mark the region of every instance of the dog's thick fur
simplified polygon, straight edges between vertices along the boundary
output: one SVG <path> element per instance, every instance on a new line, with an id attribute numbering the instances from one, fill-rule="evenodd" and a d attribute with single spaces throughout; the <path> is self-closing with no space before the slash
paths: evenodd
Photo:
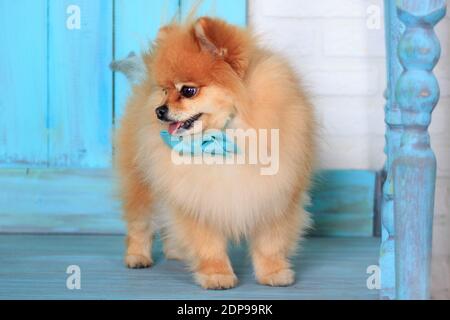
<path id="1" fill-rule="evenodd" d="M 314 160 L 314 138 L 315 124 L 312 108 L 292 70 L 282 58 L 260 47 L 250 31 L 230 25 L 220 20 L 204 17 L 194 23 L 171 24 L 161 29 L 152 49 L 144 57 L 148 74 L 147 79 L 135 88 L 126 110 L 117 138 L 117 152 L 116 163 L 121 180 L 121 193 L 124 209 L 124 216 L 128 226 L 126 265 L 131 268 L 150 267 L 152 263 L 151 252 L 153 234 L 158 225 L 161 229 L 166 257 L 185 260 L 192 269 L 198 283 L 206 289 L 224 289 L 233 287 L 238 283 L 227 255 L 227 243 L 229 239 L 248 238 L 257 281 L 262 284 L 274 286 L 290 285 L 295 281 L 289 260 L 303 231 L 308 227 L 309 217 L 303 208 L 302 200 L 308 189 Z M 171 150 L 161 140 L 160 131 L 167 129 L 168 124 L 157 120 L 154 109 L 165 104 L 169 106 L 171 115 L 178 119 L 185 119 L 202 112 L 203 128 L 223 128 L 229 119 L 229 114 L 236 114 L 230 128 L 280 129 L 280 170 L 275 176 L 262 176 L 258 165 L 175 165 L 171 160 Z M 179 83 L 193 85 L 200 88 L 199 95 L 189 100 L 179 96 Z"/>

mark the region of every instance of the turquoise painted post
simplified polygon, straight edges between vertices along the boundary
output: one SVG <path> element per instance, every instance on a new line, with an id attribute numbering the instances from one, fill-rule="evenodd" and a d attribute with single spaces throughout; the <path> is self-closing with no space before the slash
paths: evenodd
<path id="1" fill-rule="evenodd" d="M 0 0 L 0 139 L 0 167 L 46 167 L 48 163 L 47 146 L 47 55 L 47 0 L 22 0 L 18 1 Z"/>
<path id="2" fill-rule="evenodd" d="M 394 210 L 393 177 L 392 164 L 399 150 L 403 130 L 400 111 L 395 95 L 395 88 L 399 78 L 403 70 L 398 58 L 398 47 L 399 41 L 404 31 L 404 26 L 399 20 L 397 16 L 397 11 L 396 2 L 391 0 L 385 0 L 385 15 L 387 70 L 388 77 L 387 82 L 386 97 L 387 101 L 385 109 L 386 135 L 386 142 L 385 151 L 387 158 L 384 171 L 385 181 L 383 185 L 382 208 L 381 206 L 382 214 L 381 224 L 382 230 L 382 240 L 380 254 L 381 284 L 380 299 L 395 299 L 395 241 L 394 218 Z"/>
<path id="3" fill-rule="evenodd" d="M 404 71 L 396 83 L 395 98 L 401 111 L 401 125 L 403 129 L 400 148 L 392 163 L 394 195 L 395 235 L 396 299 L 428 299 L 430 295 L 429 281 L 430 275 L 432 227 L 436 171 L 436 158 L 430 146 L 430 139 L 428 128 L 431 122 L 431 114 L 439 99 L 439 85 L 432 71 L 440 58 L 440 44 L 433 28 L 446 14 L 446 0 L 397 0 L 396 4 L 399 20 L 407 27 L 399 42 L 398 55 Z"/>
<path id="4" fill-rule="evenodd" d="M 114 0 L 114 60 L 121 60 L 127 57 L 130 52 L 134 51 L 136 55 L 149 48 L 152 40 L 156 37 L 158 31 L 161 25 L 168 23 L 176 16 L 179 8 L 179 0 Z M 126 103 L 126 101 L 131 91 L 130 85 L 125 76 L 119 73 L 115 73 L 114 80 L 114 97 L 115 121 L 119 122 L 122 116 Z"/>
<path id="5" fill-rule="evenodd" d="M 111 162 L 112 103 L 112 75 L 109 69 L 109 65 L 112 59 L 112 23 L 113 19 L 112 0 L 60 0 L 58 1 L 48 1 L 49 23 L 48 37 L 49 45 L 48 75 L 49 79 L 49 158 L 51 167 L 102 168 L 109 167 Z"/>

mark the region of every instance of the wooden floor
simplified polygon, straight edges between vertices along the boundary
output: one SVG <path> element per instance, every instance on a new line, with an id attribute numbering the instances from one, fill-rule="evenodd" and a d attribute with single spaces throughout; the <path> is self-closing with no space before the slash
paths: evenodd
<path id="1" fill-rule="evenodd" d="M 236 289 L 225 291 L 205 291 L 196 286 L 183 264 L 175 261 L 166 261 L 162 254 L 158 242 L 154 251 L 155 265 L 152 269 L 140 270 L 128 270 L 122 264 L 123 236 L 77 235 L 0 235 L 0 299 L 377 299 L 377 290 L 367 290 L 366 283 L 368 266 L 377 264 L 379 238 L 312 238 L 305 241 L 302 251 L 295 260 L 298 281 L 294 286 L 286 288 L 273 288 L 260 286 L 255 283 L 247 251 L 241 248 L 231 248 L 231 258 L 240 283 Z M 78 265 L 81 269 L 81 290 L 67 290 L 66 285 L 66 268 L 71 265 Z"/>

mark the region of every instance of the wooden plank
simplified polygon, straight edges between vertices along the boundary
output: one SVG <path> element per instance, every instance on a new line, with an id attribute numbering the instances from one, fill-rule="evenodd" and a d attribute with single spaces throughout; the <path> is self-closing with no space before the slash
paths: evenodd
<path id="1" fill-rule="evenodd" d="M 63 0 L 59 1 L 49 1 L 49 77 L 50 81 L 49 120 L 49 150 L 50 166 L 55 167 L 69 167 L 102 168 L 110 166 L 111 159 L 112 103 L 112 74 L 109 69 L 109 65 L 112 59 L 112 40 L 113 2 L 109 0 L 92 1 L 88 0 Z M 79 16 L 80 22 L 79 29 L 76 21 Z"/>
<path id="2" fill-rule="evenodd" d="M 134 51 L 137 55 L 148 49 L 151 42 L 156 36 L 161 25 L 169 23 L 177 15 L 179 0 L 116 0 L 115 3 L 114 33 L 115 37 L 114 41 L 115 45 L 114 59 L 120 60 L 126 58 L 130 52 Z M 120 122 L 127 99 L 131 91 L 129 83 L 123 74 L 115 73 L 115 77 L 114 81 L 115 85 L 115 102 L 115 122 Z"/>
<path id="3" fill-rule="evenodd" d="M 0 166 L 47 166 L 47 24 L 47 0 L 22 0 L 18 1 L 0 0 L 0 88 L 2 88 L 0 96 Z"/>
<path id="4" fill-rule="evenodd" d="M 66 171 L 44 170 L 1 170 L 0 175 L 0 232 L 64 233 L 123 233 L 124 229 L 120 218 L 121 212 L 119 203 L 115 195 L 115 183 L 109 171 L 93 170 Z"/>
<path id="5" fill-rule="evenodd" d="M 309 239 L 303 243 L 303 251 L 292 261 L 297 274 L 297 283 L 290 287 L 282 288 L 274 288 L 258 285 L 254 279 L 254 275 L 249 256 L 245 248 L 239 247 L 230 249 L 232 263 L 240 282 L 236 289 L 221 291 L 205 291 L 195 284 L 185 265 L 180 262 L 168 261 L 163 257 L 159 240 L 154 249 L 155 264 L 151 269 L 135 270 L 126 269 L 123 264 L 124 240 L 123 236 L 108 236 L 0 235 L 0 256 L 2 260 L 0 267 L 0 299 L 182 299 L 233 300 L 320 299 L 377 299 L 377 291 L 367 289 L 366 283 L 369 276 L 366 271 L 369 266 L 376 264 L 379 245 L 379 238 L 341 238 L 337 239 L 317 238 Z M 81 275 L 81 290 L 67 290 L 66 285 L 67 276 L 66 271 L 69 265 L 76 265 L 80 267 Z"/>
<path id="6" fill-rule="evenodd" d="M 202 2 L 200 8 L 198 9 L 197 16 L 199 17 L 205 15 L 217 17 L 224 19 L 230 23 L 242 26 L 245 26 L 247 23 L 247 0 L 235 0 L 231 1 L 227 0 L 206 0 Z M 184 19 L 189 14 L 196 3 L 198 3 L 198 0 L 181 0 L 181 14 Z"/>
<path id="7" fill-rule="evenodd" d="M 345 170 L 331 170 L 321 172 L 315 177 L 311 195 L 312 205 L 308 210 L 313 214 L 314 224 L 314 229 L 311 233 L 316 236 L 372 236 L 374 229 L 375 197 L 376 191 L 376 173 L 371 171 Z"/>
<path id="8" fill-rule="evenodd" d="M 0 232 L 33 232 L 46 233 L 50 232 L 65 233 L 124 233 L 124 226 L 121 220 L 120 204 L 115 194 L 116 183 L 110 170 L 1 170 L 0 178 Z M 310 235 L 323 236 L 371 236 L 373 228 L 375 176 L 375 172 L 359 171 L 325 171 L 319 174 L 312 196 L 313 204 L 310 209 L 315 223 L 315 229 Z"/>

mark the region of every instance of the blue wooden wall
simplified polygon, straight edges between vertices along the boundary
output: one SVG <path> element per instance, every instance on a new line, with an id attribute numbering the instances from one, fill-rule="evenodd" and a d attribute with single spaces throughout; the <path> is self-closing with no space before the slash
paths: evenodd
<path id="1" fill-rule="evenodd" d="M 71 0 L 48 1 L 48 100 L 48 159 L 50 167 L 92 167 L 96 168 L 109 166 L 111 155 L 112 101 L 112 75 L 107 69 L 112 57 L 112 37 L 113 1 Z M 72 5 L 79 6 L 81 23 L 80 29 L 68 29 L 66 25 L 69 14 L 65 11 Z"/>
<path id="2" fill-rule="evenodd" d="M 47 37 L 47 0 L 21 0 L 17 1 L 1 0 L 0 5 L 0 99 L 0 165 L 5 166 L 46 166 L 48 162 L 48 153 L 47 110 L 48 106 L 47 83 L 47 58 L 48 54 Z"/>

